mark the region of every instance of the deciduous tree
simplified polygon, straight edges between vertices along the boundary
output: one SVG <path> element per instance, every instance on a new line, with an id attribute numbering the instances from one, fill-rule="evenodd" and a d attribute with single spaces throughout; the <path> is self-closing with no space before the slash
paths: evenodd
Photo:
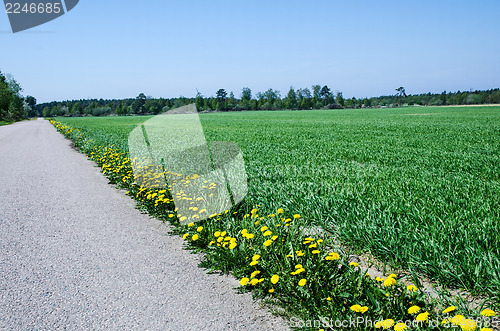
<path id="1" fill-rule="evenodd" d="M 297 109 L 297 95 L 295 91 L 293 86 L 291 86 L 286 98 L 285 105 L 286 108 L 289 109 Z"/>
<path id="2" fill-rule="evenodd" d="M 320 92 L 320 94 L 324 101 L 324 105 L 326 106 L 330 101 L 331 97 L 331 92 L 330 88 L 326 85 L 324 86 L 323 86 Z"/>
<path id="3" fill-rule="evenodd" d="M 242 90 L 241 96 L 241 100 L 244 101 L 250 101 L 252 97 L 252 93 L 250 88 L 246 87 L 245 86 Z"/>
<path id="4" fill-rule="evenodd" d="M 342 92 L 338 92 L 336 93 L 336 97 L 335 99 L 336 103 L 342 107 L 344 107 L 345 101 L 343 97 Z"/>
<path id="5" fill-rule="evenodd" d="M 201 111 L 205 110 L 205 104 L 204 99 L 201 93 L 199 92 L 197 92 L 195 104 L 196 104 L 197 111 Z"/>
<path id="6" fill-rule="evenodd" d="M 227 96 L 227 92 L 224 90 L 226 89 L 219 89 L 216 93 L 217 106 L 216 107 L 217 110 L 225 110 L 225 103 Z"/>

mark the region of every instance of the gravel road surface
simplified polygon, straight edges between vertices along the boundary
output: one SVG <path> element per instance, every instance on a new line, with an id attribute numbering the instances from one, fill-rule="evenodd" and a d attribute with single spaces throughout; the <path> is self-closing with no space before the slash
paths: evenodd
<path id="1" fill-rule="evenodd" d="M 131 199 L 109 184 L 94 163 L 70 147 L 70 143 L 46 120 L 39 119 L 0 127 L 0 329 L 15 330 L 79 329 L 150 330 L 288 330 L 286 323 L 263 309 L 247 294 L 242 295 L 235 292 L 238 281 L 231 277 L 208 274 L 197 266 L 200 257 L 182 249 L 182 238 L 168 236 L 169 226 L 138 212 Z"/>

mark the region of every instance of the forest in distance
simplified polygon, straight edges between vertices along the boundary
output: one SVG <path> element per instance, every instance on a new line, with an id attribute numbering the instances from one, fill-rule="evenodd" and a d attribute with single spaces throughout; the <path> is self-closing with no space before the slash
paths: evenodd
<path id="1" fill-rule="evenodd" d="M 341 92 L 334 92 L 327 86 L 313 85 L 311 89 L 307 88 L 296 89 L 291 87 L 286 96 L 282 97 L 280 91 L 271 89 L 264 92 L 257 92 L 254 97 L 251 89 L 247 87 L 243 88 L 238 99 L 233 92 L 227 93 L 226 89 L 219 89 L 214 97 L 205 97 L 199 92 L 195 98 L 189 98 L 182 96 L 175 98 L 153 98 L 141 93 L 135 98 L 117 100 L 91 99 L 44 103 L 37 107 L 44 117 L 57 116 L 96 116 L 119 115 L 150 115 L 157 114 L 189 104 L 195 103 L 198 111 L 230 111 L 253 110 L 287 110 L 322 109 L 390 108 L 395 107 L 413 106 L 469 105 L 486 104 L 500 104 L 500 89 L 480 90 L 465 92 L 443 92 L 439 94 L 432 93 L 407 95 L 404 87 L 395 88 L 395 94 L 391 95 L 367 98 L 344 98 Z"/>
<path id="2" fill-rule="evenodd" d="M 36 98 L 32 96 L 23 97 L 21 85 L 10 75 L 4 75 L 0 70 L 0 122 L 7 123 L 34 117 L 73 116 L 142 115 L 154 115 L 189 104 L 195 103 L 198 111 L 284 110 L 329 109 L 386 108 L 412 106 L 469 105 L 488 104 L 500 104 L 500 88 L 483 90 L 417 94 L 407 94 L 404 87 L 396 88 L 393 95 L 365 98 L 344 98 L 342 92 L 335 92 L 326 85 L 314 85 L 309 88 L 290 88 L 286 95 L 282 96 L 279 90 L 269 89 L 264 92 L 253 93 L 249 87 L 243 87 L 238 99 L 232 91 L 228 93 L 225 89 L 219 89 L 214 96 L 206 97 L 198 92 L 196 96 L 190 98 L 182 96 L 175 98 L 154 98 L 141 93 L 136 98 L 118 99 L 87 99 L 60 101 L 37 104 Z"/>

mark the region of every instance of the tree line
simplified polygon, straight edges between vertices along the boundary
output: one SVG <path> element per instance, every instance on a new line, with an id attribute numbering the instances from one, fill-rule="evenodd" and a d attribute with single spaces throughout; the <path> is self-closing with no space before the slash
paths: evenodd
<path id="1" fill-rule="evenodd" d="M 451 105 L 463 105 L 500 103 L 500 89 L 448 92 L 407 95 L 404 87 L 396 88 L 396 94 L 369 98 L 344 98 L 341 92 L 333 92 L 328 86 L 313 85 L 311 89 L 291 87 L 286 95 L 282 96 L 279 90 L 269 89 L 263 92 L 258 92 L 254 95 L 249 87 L 242 88 L 238 99 L 232 91 L 228 93 L 224 88 L 216 91 L 215 96 L 206 97 L 199 93 L 193 98 L 182 97 L 174 98 L 153 98 L 141 93 L 135 98 L 106 100 L 102 99 L 87 99 L 46 103 L 39 105 L 38 109 L 42 111 L 43 116 L 93 116 L 116 115 L 135 115 L 158 114 L 188 104 L 195 103 L 199 111 L 228 111 L 251 110 L 283 110 L 361 108 L 376 108 L 409 106 L 413 105 L 428 106 Z"/>
<path id="2" fill-rule="evenodd" d="M 31 117 L 36 117 L 41 116 L 36 105 L 36 99 L 30 95 L 25 98 L 21 95 L 22 88 L 19 83 L 12 77 L 8 75 L 4 75 L 0 70 L 0 122 L 12 122 L 17 121 Z"/>
<path id="3" fill-rule="evenodd" d="M 243 88 L 238 99 L 233 92 L 227 93 L 225 89 L 219 89 L 214 96 L 206 97 L 199 93 L 193 98 L 182 97 L 174 98 L 157 98 L 147 97 L 144 93 L 140 93 L 137 97 L 119 100 L 89 99 L 44 103 L 40 105 L 43 115 L 47 117 L 54 116 L 100 116 L 112 114 L 119 115 L 132 115 L 157 114 L 192 103 L 196 104 L 198 111 L 227 111 L 250 110 L 272 110 L 291 109 L 342 108 L 344 101 L 342 93 L 337 92 L 335 96 L 327 86 L 314 85 L 311 90 L 304 88 L 295 89 L 291 87 L 287 95 L 282 98 L 279 90 L 269 89 L 264 92 L 259 92 L 253 95 L 251 89 L 247 87 Z"/>
<path id="4" fill-rule="evenodd" d="M 215 92 L 215 96 L 206 97 L 198 92 L 195 97 L 189 98 L 182 96 L 175 98 L 153 98 L 141 93 L 136 98 L 118 99 L 86 99 L 66 101 L 55 101 L 37 105 L 36 99 L 31 96 L 23 97 L 21 94 L 22 88 L 11 76 L 0 73 L 0 121 L 15 121 L 31 117 L 73 116 L 138 115 L 157 114 L 192 103 L 196 104 L 198 111 L 228 111 L 251 110 L 285 110 L 359 108 L 397 107 L 414 105 L 427 106 L 451 105 L 500 104 L 500 89 L 448 92 L 407 95 L 404 87 L 396 88 L 394 95 L 365 98 L 344 98 L 342 92 L 334 92 L 326 85 L 313 85 L 309 88 L 297 88 L 291 87 L 286 94 L 282 96 L 280 91 L 271 88 L 263 92 L 258 92 L 254 94 L 250 88 L 244 87 L 237 98 L 234 93 L 221 88 Z"/>
<path id="5" fill-rule="evenodd" d="M 450 92 L 444 91 L 441 93 L 431 93 L 407 95 L 404 87 L 400 87 L 394 90 L 397 92 L 393 95 L 359 99 L 354 98 L 346 100 L 346 107 L 351 108 L 376 107 L 395 107 L 416 105 L 423 106 L 460 105 L 496 104 L 500 104 L 500 88 L 486 90 L 464 91 Z"/>

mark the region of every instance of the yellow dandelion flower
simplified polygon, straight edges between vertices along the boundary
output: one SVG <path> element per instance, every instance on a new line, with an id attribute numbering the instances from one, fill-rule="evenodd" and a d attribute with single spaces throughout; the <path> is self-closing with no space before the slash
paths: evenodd
<path id="1" fill-rule="evenodd" d="M 384 281 L 383 283 L 384 287 L 390 287 L 396 285 L 397 283 L 396 279 L 395 279 L 392 277 L 387 277 Z"/>
<path id="2" fill-rule="evenodd" d="M 321 252 L 318 250 L 314 250 L 310 253 L 314 254 L 318 254 Z"/>
<path id="3" fill-rule="evenodd" d="M 263 232 L 269 229 L 268 228 L 267 226 L 262 226 L 264 227 L 261 227 L 260 231 Z"/>
<path id="4" fill-rule="evenodd" d="M 274 274 L 271 278 L 271 283 L 274 284 L 278 283 L 279 279 L 279 276 L 275 274 L 275 276 Z"/>
<path id="5" fill-rule="evenodd" d="M 250 283 L 253 287 L 254 286 L 259 283 L 259 280 L 254 278 L 254 279 L 251 280 Z"/>
<path id="6" fill-rule="evenodd" d="M 286 224 L 287 223 L 292 221 L 290 220 L 292 219 L 289 218 L 285 219 Z"/>
<path id="7" fill-rule="evenodd" d="M 458 315 L 454 316 L 451 320 L 451 323 L 455 325 L 458 325 L 466 318 L 462 315 Z"/>
<path id="8" fill-rule="evenodd" d="M 261 256 L 257 254 L 256 254 L 252 257 L 252 261 L 253 259 L 254 261 L 260 259 Z"/>
<path id="9" fill-rule="evenodd" d="M 277 211 L 277 214 L 280 215 L 284 213 L 284 210 L 281 208 L 280 207 Z"/>
<path id="10" fill-rule="evenodd" d="M 413 306 L 408 309 L 408 313 L 412 315 L 413 315 L 420 311 L 422 309 L 418 306 L 415 305 Z"/>
<path id="11" fill-rule="evenodd" d="M 293 215 L 294 219 L 297 219 L 301 217 L 300 214 L 295 214 Z"/>
<path id="12" fill-rule="evenodd" d="M 224 231 L 220 233 L 220 236 L 225 237 L 227 233 L 228 232 Z"/>
<path id="13" fill-rule="evenodd" d="M 298 285 L 302 287 L 306 285 L 307 280 L 305 279 L 301 279 L 298 284 Z"/>
<path id="14" fill-rule="evenodd" d="M 377 328 L 382 328 L 383 322 L 384 321 L 378 321 L 374 324 L 375 328 L 379 329 Z"/>
<path id="15" fill-rule="evenodd" d="M 199 239 L 199 235 L 198 234 L 194 234 L 192 237 L 192 240 L 195 241 Z"/>
<path id="16" fill-rule="evenodd" d="M 352 306 L 351 305 L 350 309 L 355 312 L 366 313 L 364 312 L 368 311 L 368 307 L 367 306 L 363 306 L 363 308 L 361 305 L 357 304 Z"/>
<path id="17" fill-rule="evenodd" d="M 243 286 L 247 285 L 249 282 L 250 281 L 249 278 L 245 277 L 246 278 L 242 278 L 240 281 L 240 285 Z"/>
<path id="18" fill-rule="evenodd" d="M 220 231 L 216 231 L 214 234 L 215 237 L 220 237 L 221 236 L 221 232 Z"/>
<path id="19" fill-rule="evenodd" d="M 429 312 L 423 312 L 425 313 L 421 313 L 417 315 L 416 320 L 420 322 L 426 322 L 428 320 Z"/>
<path id="20" fill-rule="evenodd" d="M 254 225 L 255 224 L 257 227 L 260 223 L 260 221 L 255 221 Z"/>
<path id="21" fill-rule="evenodd" d="M 197 229 L 197 232 L 201 232 L 203 229 L 202 225 L 201 227 L 200 225 Z"/>
<path id="22" fill-rule="evenodd" d="M 443 309 L 443 314 L 445 314 L 453 311 L 457 309 L 456 308 L 455 306 L 451 306 L 449 307 L 444 310 Z"/>
<path id="23" fill-rule="evenodd" d="M 375 280 L 378 282 L 382 282 L 384 279 L 380 277 L 376 277 Z"/>
<path id="24" fill-rule="evenodd" d="M 305 254 L 301 251 L 296 251 L 296 255 L 300 257 L 304 255 Z"/>
<path id="25" fill-rule="evenodd" d="M 328 301 L 332 301 L 332 298 L 331 297 L 327 297 L 326 300 Z"/>
<path id="26" fill-rule="evenodd" d="M 224 238 L 222 237 L 218 237 L 217 240 L 218 243 L 222 242 Z"/>
<path id="27" fill-rule="evenodd" d="M 398 323 L 394 326 L 394 330 L 397 331 L 403 331 L 407 329 L 407 327 L 405 323 L 401 322 L 399 323 Z"/>
<path id="28" fill-rule="evenodd" d="M 481 330 L 479 331 L 493 331 L 493 329 L 485 327 L 486 328 L 481 328 Z"/>
<path id="29" fill-rule="evenodd" d="M 354 305 L 353 304 L 350 308 L 351 310 L 355 312 L 359 312 L 361 308 L 362 307 L 358 304 Z"/>
<path id="30" fill-rule="evenodd" d="M 271 245 L 273 242 L 272 240 L 267 240 L 262 244 L 267 247 Z"/>
<path id="31" fill-rule="evenodd" d="M 180 222 L 182 222 L 188 218 L 186 216 L 182 216 L 180 219 Z"/>
<path id="32" fill-rule="evenodd" d="M 233 242 L 234 243 L 230 243 L 229 248 L 230 250 L 234 250 L 232 249 L 236 248 L 237 244 Z"/>
<path id="33" fill-rule="evenodd" d="M 269 292 L 270 293 L 274 293 L 274 289 L 269 289 L 268 293 Z"/>
<path id="34" fill-rule="evenodd" d="M 481 311 L 481 315 L 487 317 L 491 317 L 496 316 L 495 310 L 494 312 L 492 309 L 485 309 Z"/>
<path id="35" fill-rule="evenodd" d="M 465 319 L 460 323 L 460 327 L 462 330 L 469 331 L 473 331 L 477 329 L 477 324 L 474 320 L 470 319 Z"/>
<path id="36" fill-rule="evenodd" d="M 250 234 L 247 234 L 246 238 L 249 239 L 253 239 L 254 238 L 254 234 L 248 233 Z"/>
<path id="37" fill-rule="evenodd" d="M 395 324 L 394 320 L 390 319 L 387 319 L 383 321 L 382 324 L 383 329 L 389 329 Z"/>
<path id="38" fill-rule="evenodd" d="M 265 231 L 263 234 L 263 236 L 269 236 L 273 233 L 272 232 L 268 230 L 269 231 Z"/>
<path id="39" fill-rule="evenodd" d="M 190 235 L 187 233 L 183 235 L 183 240 L 187 240 L 185 239 Z"/>
<path id="40" fill-rule="evenodd" d="M 315 243 L 310 245 L 309 244 L 309 248 L 312 248 L 310 249 L 315 248 L 317 247 L 317 244 Z"/>
<path id="41" fill-rule="evenodd" d="M 254 266 L 258 264 L 259 261 L 257 260 L 253 260 L 255 261 L 250 262 L 250 266 Z"/>
<path id="42" fill-rule="evenodd" d="M 407 287 L 407 291 L 413 292 L 417 292 L 418 290 L 416 286 L 414 285 L 408 285 Z"/>
<path id="43" fill-rule="evenodd" d="M 329 255 L 324 258 L 327 260 L 338 260 L 340 259 L 340 255 L 338 253 L 332 252 L 330 253 L 329 254 Z"/>
<path id="44" fill-rule="evenodd" d="M 349 265 L 353 267 L 357 267 L 360 265 L 356 262 L 351 262 Z"/>
<path id="45" fill-rule="evenodd" d="M 243 234 L 247 234 L 248 232 L 248 230 L 246 229 L 245 229 L 241 230 L 241 232 L 242 236 Z"/>
<path id="46" fill-rule="evenodd" d="M 251 274 L 250 278 L 254 278 L 261 273 L 259 272 L 261 271 L 257 270 L 255 271 Z"/>

